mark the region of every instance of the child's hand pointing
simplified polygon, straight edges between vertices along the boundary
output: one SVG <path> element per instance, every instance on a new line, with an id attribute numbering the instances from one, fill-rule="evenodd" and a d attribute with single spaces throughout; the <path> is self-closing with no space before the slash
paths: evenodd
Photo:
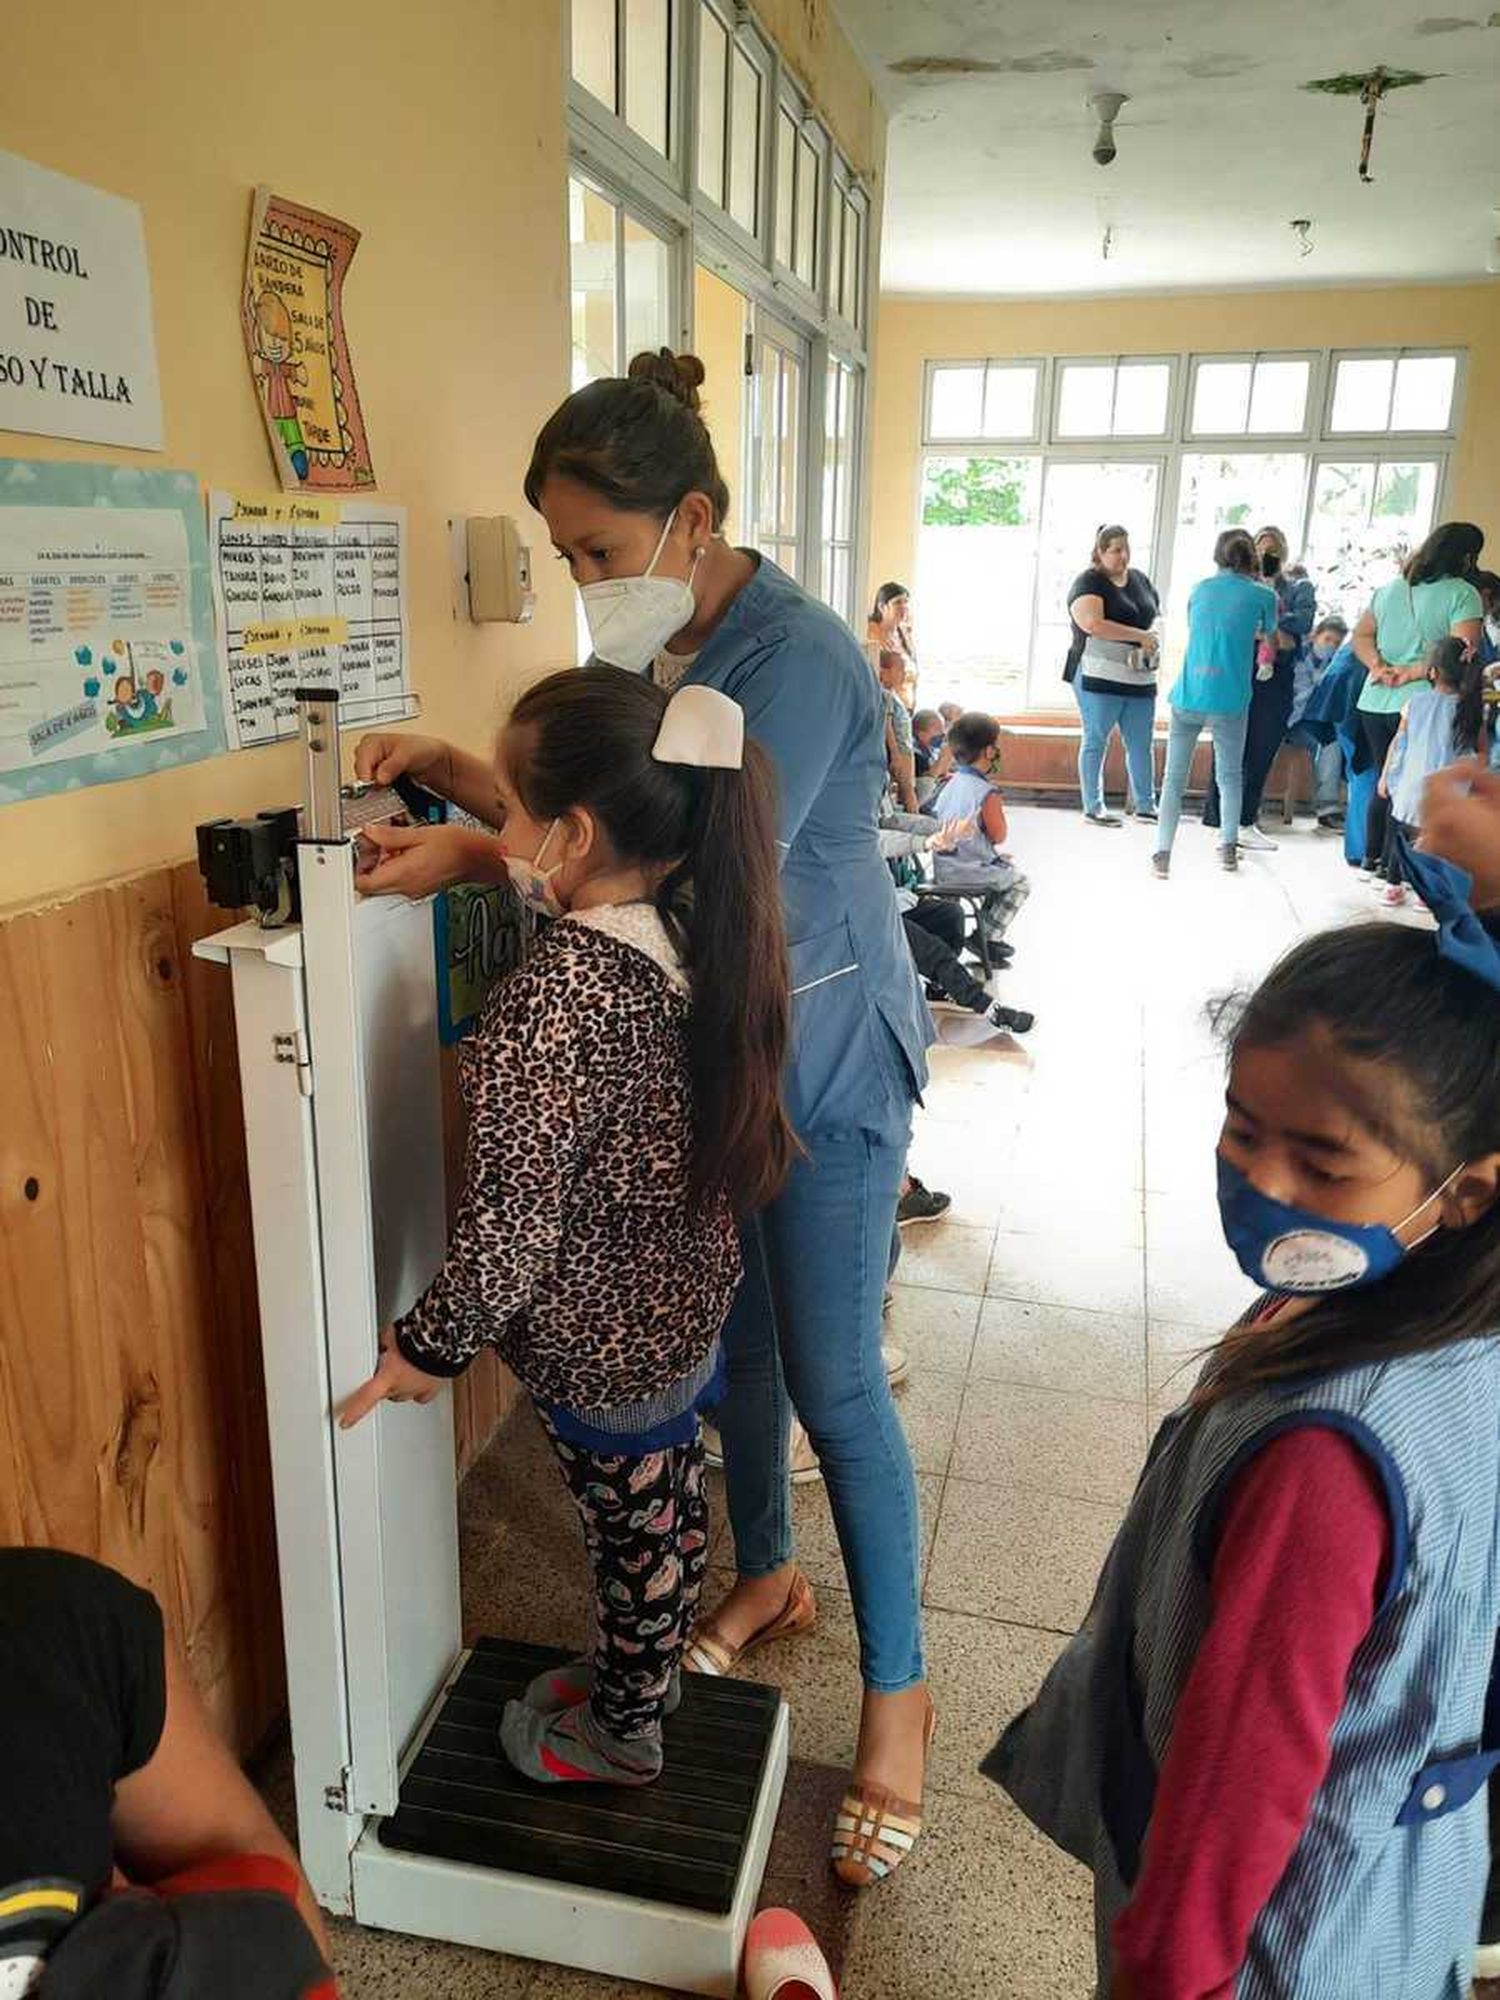
<path id="1" fill-rule="evenodd" d="M 347 1399 L 339 1415 L 339 1429 L 349 1430 L 383 1401 L 428 1403 L 435 1398 L 442 1386 L 442 1380 L 415 1367 L 404 1359 L 395 1346 L 393 1330 L 388 1326 L 382 1330 L 380 1337 L 380 1359 L 373 1376 Z"/>

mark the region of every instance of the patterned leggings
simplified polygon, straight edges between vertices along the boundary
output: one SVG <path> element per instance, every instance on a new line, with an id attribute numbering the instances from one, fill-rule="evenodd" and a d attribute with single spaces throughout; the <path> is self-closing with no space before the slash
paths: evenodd
<path id="1" fill-rule="evenodd" d="M 706 1571 L 709 1541 L 701 1430 L 687 1443 L 639 1456 L 603 1454 L 560 1439 L 544 1411 L 539 1411 L 579 1514 L 595 1580 L 595 1635 L 592 1707 L 597 1720 L 614 1735 L 627 1739 L 652 1735 L 660 1728 L 665 1698 L 685 1648 Z"/>

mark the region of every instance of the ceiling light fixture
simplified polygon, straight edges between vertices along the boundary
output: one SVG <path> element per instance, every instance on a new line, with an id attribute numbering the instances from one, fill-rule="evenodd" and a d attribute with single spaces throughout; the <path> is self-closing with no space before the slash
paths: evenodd
<path id="1" fill-rule="evenodd" d="M 1291 220 L 1289 226 L 1298 239 L 1299 248 L 1298 253 L 1302 259 L 1312 255 L 1314 248 L 1312 237 L 1312 221 L 1308 217 Z"/>
<path id="2" fill-rule="evenodd" d="M 1091 154 L 1096 164 L 1104 168 L 1113 163 L 1117 155 L 1114 131 L 1115 121 L 1129 99 L 1124 93 L 1106 90 L 1093 93 L 1088 98 L 1088 108 L 1098 121 L 1098 128 Z"/>

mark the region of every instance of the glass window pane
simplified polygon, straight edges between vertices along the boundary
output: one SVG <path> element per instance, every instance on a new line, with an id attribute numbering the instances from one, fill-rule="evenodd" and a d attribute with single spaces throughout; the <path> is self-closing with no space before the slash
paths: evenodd
<path id="1" fill-rule="evenodd" d="M 826 542 L 835 536 L 840 472 L 840 405 L 842 393 L 841 369 L 837 361 L 829 361 L 825 376 L 824 427 L 824 444 L 822 464 L 822 492 L 821 531 Z"/>
<path id="2" fill-rule="evenodd" d="M 1031 366 L 992 366 L 985 371 L 985 393 L 982 436 L 994 439 L 1028 439 L 1035 436 L 1037 424 L 1036 411 L 1039 371 Z"/>
<path id="3" fill-rule="evenodd" d="M 793 249 L 794 184 L 796 148 L 796 129 L 792 117 L 784 109 L 778 112 L 776 151 L 776 187 L 775 258 L 785 268 L 791 268 Z"/>
<path id="4" fill-rule="evenodd" d="M 1064 363 L 1061 370 L 1062 376 L 1058 407 L 1058 434 L 1063 438 L 1107 437 L 1111 432 L 1115 377 L 1114 363 L 1096 364 Z"/>
<path id="5" fill-rule="evenodd" d="M 817 150 L 808 138 L 798 136 L 796 175 L 796 211 L 794 271 L 807 285 L 817 286 L 817 234 L 820 160 Z"/>
<path id="6" fill-rule="evenodd" d="M 1381 464 L 1377 475 L 1372 515 L 1373 522 L 1387 532 L 1400 531 L 1409 547 L 1413 547 L 1426 535 L 1432 524 L 1435 507 L 1438 468 L 1434 461 L 1399 462 L 1389 461 Z"/>
<path id="7" fill-rule="evenodd" d="M 629 127 L 664 157 L 668 150 L 668 99 L 670 36 L 670 0 L 624 0 L 625 72 L 625 118 Z"/>
<path id="8" fill-rule="evenodd" d="M 1390 358 L 1342 359 L 1336 365 L 1335 388 L 1330 426 L 1332 432 L 1359 433 L 1381 433 L 1389 427 L 1394 364 Z"/>
<path id="9" fill-rule="evenodd" d="M 1195 377 L 1191 430 L 1196 435 L 1238 435 L 1244 432 L 1248 420 L 1253 364 L 1240 361 L 1199 362 Z"/>
<path id="10" fill-rule="evenodd" d="M 798 527 L 798 487 L 800 469 L 801 367 L 793 356 L 782 354 L 781 361 L 780 431 L 781 436 L 778 528 L 782 539 L 795 540 Z"/>
<path id="11" fill-rule="evenodd" d="M 616 109 L 616 21 L 615 0 L 571 0 L 571 66 L 574 79 L 612 111 Z"/>
<path id="12" fill-rule="evenodd" d="M 759 354 L 755 403 L 757 436 L 755 453 L 757 466 L 755 541 L 762 547 L 774 535 L 777 516 L 780 374 L 778 350 L 762 342 Z"/>
<path id="13" fill-rule="evenodd" d="M 1171 366 L 1164 363 L 1121 363 L 1115 384 L 1114 434 L 1118 436 L 1153 437 L 1166 435 L 1171 384 Z"/>
<path id="14" fill-rule="evenodd" d="M 836 182 L 832 194 L 830 211 L 829 280 L 828 285 L 830 310 L 845 316 L 845 300 L 843 284 L 845 234 L 849 221 L 847 205 Z"/>
<path id="15" fill-rule="evenodd" d="M 613 205 L 580 182 L 569 181 L 572 387 L 620 372 L 616 346 L 616 303 L 617 289 L 616 234 L 617 211 Z"/>
<path id="16" fill-rule="evenodd" d="M 741 50 L 735 49 L 733 56 L 732 154 L 730 172 L 729 212 L 748 233 L 756 234 L 759 224 L 758 206 L 762 77 L 760 71 Z"/>
<path id="17" fill-rule="evenodd" d="M 863 327 L 861 280 L 864 213 L 857 204 L 849 203 L 846 210 L 841 287 L 843 315 L 853 326 Z"/>
<path id="18" fill-rule="evenodd" d="M 1038 455 L 1002 456 L 928 453 L 923 464 L 922 510 L 914 585 L 922 617 L 921 645 L 924 685 L 967 706 L 999 714 L 1023 702 L 1036 588 L 1041 461 Z"/>
<path id="19" fill-rule="evenodd" d="M 1187 635 L 1187 601 L 1193 585 L 1213 572 L 1213 547 L 1220 529 L 1241 525 L 1252 532 L 1266 522 L 1280 522 L 1293 535 L 1301 521 L 1308 461 L 1303 452 L 1277 452 L 1188 453 L 1183 456 L 1165 645 L 1166 664 L 1173 669 L 1181 663 Z"/>
<path id="20" fill-rule="evenodd" d="M 698 137 L 697 177 L 699 186 L 709 199 L 722 208 L 725 202 L 725 147 L 728 34 L 714 13 L 708 7 L 700 7 Z"/>
<path id="21" fill-rule="evenodd" d="M 1305 428 L 1311 364 L 1303 360 L 1275 361 L 1262 360 L 1255 364 L 1248 425 L 1250 433 L 1300 433 Z"/>
<path id="22" fill-rule="evenodd" d="M 982 432 L 985 368 L 978 365 L 970 367 L 935 367 L 931 373 L 929 435 L 938 439 L 978 437 Z"/>
<path id="23" fill-rule="evenodd" d="M 1046 466 L 1040 529 L 1032 699 L 1037 706 L 1065 708 L 1072 699 L 1059 674 L 1072 637 L 1066 602 L 1069 584 L 1089 562 L 1094 538 L 1101 522 L 1124 524 L 1131 535 L 1131 565 L 1150 576 L 1155 565 L 1153 540 L 1160 472 L 1158 463 L 1103 459 L 1092 462 L 1056 460 Z"/>
<path id="24" fill-rule="evenodd" d="M 670 302 L 670 256 L 668 243 L 627 215 L 623 223 L 624 255 L 625 359 L 647 349 L 657 349 L 672 342 Z"/>
<path id="25" fill-rule="evenodd" d="M 1391 428 L 1398 431 L 1442 431 L 1449 428 L 1456 376 L 1456 359 L 1451 356 L 1403 357 L 1396 366 Z"/>

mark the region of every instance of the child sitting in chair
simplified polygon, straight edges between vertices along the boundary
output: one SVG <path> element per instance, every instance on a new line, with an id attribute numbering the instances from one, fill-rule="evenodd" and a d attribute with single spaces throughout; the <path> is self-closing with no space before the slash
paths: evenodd
<path id="1" fill-rule="evenodd" d="M 934 854 L 933 879 L 937 886 L 983 894 L 979 920 L 988 940 L 998 943 L 1030 893 L 1030 882 L 1002 850 L 1008 835 L 1007 819 L 998 780 L 1000 724 L 994 717 L 978 712 L 966 712 L 950 725 L 947 742 L 954 759 L 955 770 L 928 810 L 940 823 L 971 822 L 949 851 Z"/>

